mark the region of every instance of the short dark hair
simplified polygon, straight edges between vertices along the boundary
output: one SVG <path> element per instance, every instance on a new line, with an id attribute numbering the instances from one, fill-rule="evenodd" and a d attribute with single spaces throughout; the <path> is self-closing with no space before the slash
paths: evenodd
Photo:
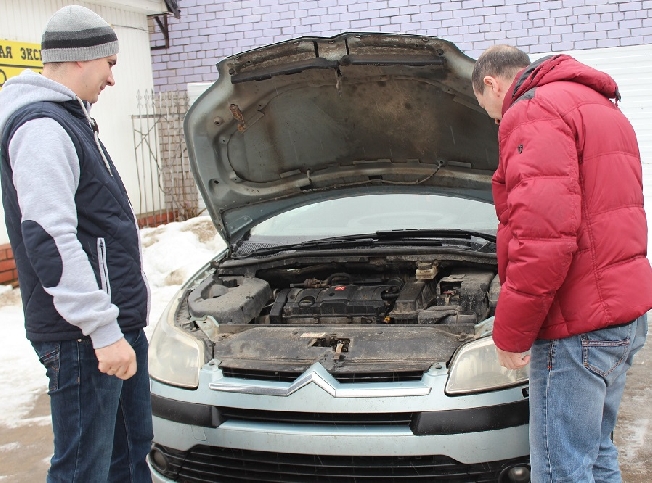
<path id="1" fill-rule="evenodd" d="M 472 83 L 474 91 L 480 94 L 484 92 L 484 84 L 483 80 L 485 76 L 500 77 L 507 78 L 515 76 L 517 72 L 531 64 L 528 54 L 513 46 L 504 44 L 500 44 L 491 47 L 483 52 L 478 59 L 475 64 L 472 75 Z"/>

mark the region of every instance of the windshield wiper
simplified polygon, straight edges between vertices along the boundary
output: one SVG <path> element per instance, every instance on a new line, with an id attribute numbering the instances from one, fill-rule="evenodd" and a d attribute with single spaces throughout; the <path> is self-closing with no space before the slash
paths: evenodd
<path id="1" fill-rule="evenodd" d="M 403 229 L 399 230 L 377 231 L 376 234 L 380 240 L 390 239 L 413 238 L 428 238 L 451 239 L 459 239 L 470 240 L 473 238 L 479 238 L 494 243 L 496 242 L 496 236 L 491 234 L 477 231 L 454 229 Z"/>
<path id="2" fill-rule="evenodd" d="M 259 248 L 247 253 L 246 255 L 240 255 L 234 254 L 234 258 L 244 258 L 252 256 L 265 256 L 285 251 L 304 250 L 308 250 L 318 248 L 347 248 L 359 246 L 368 246 L 378 242 L 378 238 L 373 234 L 358 234 L 352 235 L 325 238 L 290 244 L 278 245 L 270 247 Z"/>
<path id="3" fill-rule="evenodd" d="M 358 234 L 325 238 L 303 242 L 256 249 L 241 255 L 234 254 L 234 258 L 244 258 L 252 256 L 266 256 L 285 251 L 308 250 L 319 248 L 336 248 L 334 249 L 368 246 L 380 243 L 395 245 L 415 245 L 414 241 L 418 239 L 419 244 L 430 246 L 443 246 L 442 240 L 465 240 L 465 245 L 468 246 L 467 240 L 469 241 L 473 238 L 479 238 L 495 244 L 496 237 L 487 233 L 455 229 L 448 230 L 434 229 L 405 229 L 401 230 L 378 231 L 371 234 Z"/>

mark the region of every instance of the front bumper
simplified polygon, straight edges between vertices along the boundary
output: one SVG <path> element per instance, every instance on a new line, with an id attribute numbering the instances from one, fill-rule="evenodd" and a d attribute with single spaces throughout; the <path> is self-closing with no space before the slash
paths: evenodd
<path id="1" fill-rule="evenodd" d="M 529 461 L 527 391 L 521 386 L 483 394 L 449 397 L 444 394 L 447 373 L 445 369 L 431 371 L 411 387 L 404 384 L 407 396 L 384 395 L 372 396 L 350 390 L 369 388 L 370 384 L 342 384 L 330 379 L 325 371 L 317 375 L 334 388 L 327 391 L 321 383 L 313 381 L 284 396 L 246 393 L 246 391 L 214 390 L 227 380 L 214 365 L 202 368 L 198 390 L 190 391 L 152 381 L 155 451 L 152 455 L 155 481 L 165 482 L 178 481 L 279 481 L 283 482 L 332 481 L 446 481 L 450 482 L 513 481 L 499 476 L 515 466 L 526 468 Z M 246 381 L 231 379 L 237 385 L 246 386 Z M 420 386 L 428 390 L 416 391 Z"/>
<path id="2" fill-rule="evenodd" d="M 403 482 L 490 483 L 501 482 L 529 481 L 529 457 L 478 464 L 463 464 L 441 455 L 402 457 L 379 457 L 312 455 L 238 450 L 197 445 L 188 452 L 178 452 L 156 445 L 150 455 L 150 465 L 155 483 L 190 482 L 278 482 L 289 483 L 326 482 L 351 483 L 365 481 L 398 483 Z M 523 474 L 527 479 L 517 477 Z"/>

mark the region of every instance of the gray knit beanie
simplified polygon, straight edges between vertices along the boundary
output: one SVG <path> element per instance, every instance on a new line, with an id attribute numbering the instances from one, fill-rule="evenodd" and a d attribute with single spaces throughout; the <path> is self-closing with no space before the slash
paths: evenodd
<path id="1" fill-rule="evenodd" d="M 76 5 L 71 5 L 62 8 L 53 15 L 48 22 L 42 37 L 41 55 L 42 63 L 85 61 L 107 57 L 117 54 L 119 49 L 117 36 L 109 24 L 93 11 L 85 7 Z"/>

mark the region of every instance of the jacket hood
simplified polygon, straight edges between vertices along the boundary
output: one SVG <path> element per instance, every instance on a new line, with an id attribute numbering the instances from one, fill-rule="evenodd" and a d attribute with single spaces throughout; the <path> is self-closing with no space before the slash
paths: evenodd
<path id="1" fill-rule="evenodd" d="M 229 57 L 218 64 L 219 78 L 189 109 L 184 125 L 191 166 L 208 210 L 220 234 L 232 245 L 253 226 L 283 211 L 327 199 L 373 193 L 462 192 L 468 197 L 491 202 L 490 181 L 498 159 L 496 126 L 473 96 L 470 77 L 475 62 L 450 43 L 435 37 L 372 33 L 345 33 L 331 38 L 305 37 L 276 44 Z"/>
<path id="2" fill-rule="evenodd" d="M 73 100 L 77 98 L 74 92 L 61 84 L 33 71 L 27 69 L 19 75 L 8 80 L 0 91 L 0 133 L 2 132 L 7 121 L 12 114 L 24 106 L 36 102 L 46 101 L 59 102 L 63 102 Z"/>
<path id="3" fill-rule="evenodd" d="M 517 75 L 505 98 L 503 105 L 503 113 L 520 97 L 529 90 L 557 81 L 567 81 L 582 84 L 610 99 L 620 100 L 620 94 L 615 80 L 607 74 L 581 63 L 570 56 L 562 54 L 542 58 L 531 64 Z"/>

